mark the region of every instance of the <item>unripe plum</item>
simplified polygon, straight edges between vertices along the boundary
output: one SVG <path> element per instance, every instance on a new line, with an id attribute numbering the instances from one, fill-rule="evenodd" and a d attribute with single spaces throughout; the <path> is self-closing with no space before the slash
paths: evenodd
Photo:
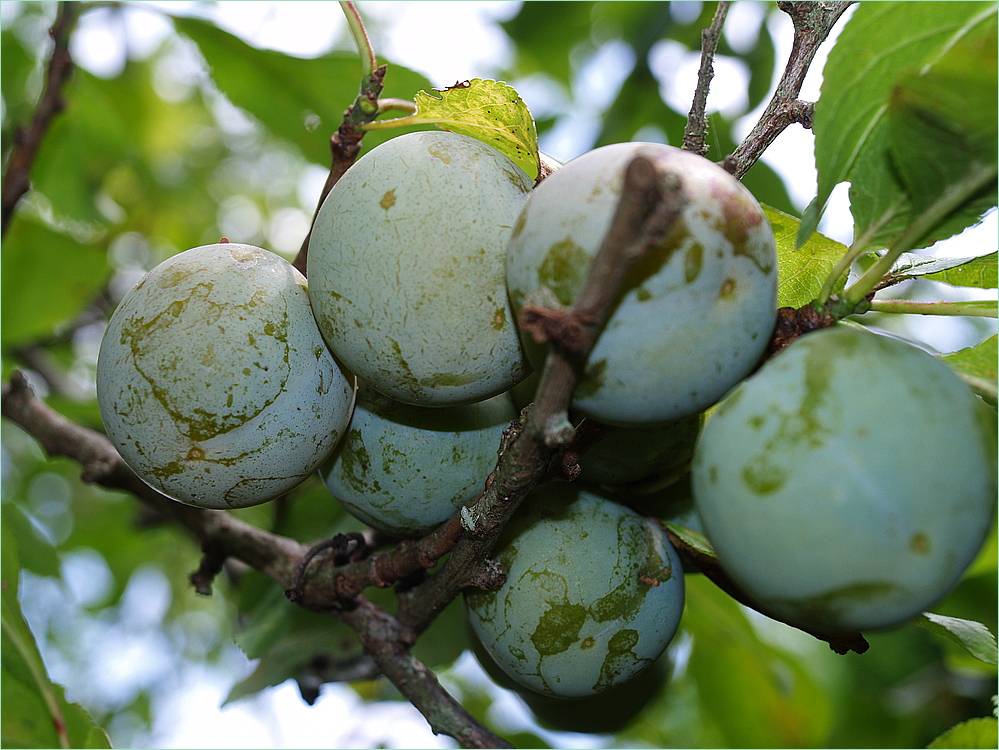
<path id="1" fill-rule="evenodd" d="M 287 492 L 313 474 L 333 449 L 348 424 L 354 398 L 353 377 L 343 371 L 324 344 L 310 309 L 306 279 L 283 258 L 260 248 L 235 242 L 198 247 L 170 257 L 151 270 L 125 295 L 111 317 L 100 347 L 96 381 L 99 407 L 107 434 L 126 462 L 145 482 L 175 500 L 205 508 L 235 508 L 259 504 Z"/>
<path id="2" fill-rule="evenodd" d="M 448 132 L 419 132 L 398 136 L 378 146 L 351 166 L 329 193 L 317 217 L 309 245 L 308 264 L 312 303 L 319 326 L 331 349 L 365 383 L 396 400 L 420 406 L 438 406 L 479 401 L 508 389 L 530 372 L 506 296 L 504 258 L 512 226 L 532 187 L 532 180 L 508 158 L 475 138 Z"/>
<path id="3" fill-rule="evenodd" d="M 596 343 L 574 395 L 573 406 L 586 415 L 611 424 L 632 425 L 659 423 L 697 413 L 710 406 L 754 367 L 768 342 L 776 320 L 777 263 L 774 236 L 764 213 L 752 194 L 728 172 L 701 156 L 659 143 L 619 143 L 598 148 L 571 160 L 536 186 L 515 225 L 507 256 L 507 284 L 514 310 L 518 316 L 527 296 L 546 286 L 564 306 L 572 303 L 580 291 L 615 211 L 626 166 L 637 154 L 650 158 L 661 172 L 667 170 L 679 175 L 687 204 L 665 238 L 632 268 L 623 293 Z M 537 368 L 544 351 L 528 343 L 528 353 Z"/>
<path id="4" fill-rule="evenodd" d="M 478 495 L 496 462 L 502 432 L 516 416 L 510 397 L 504 393 L 478 403 L 435 408 L 419 407 L 400 403 L 378 393 L 362 382 L 350 426 L 344 438 L 322 468 L 321 473 L 330 492 L 348 512 L 376 529 L 398 536 L 413 536 L 437 526 Z"/>
<path id="5" fill-rule="evenodd" d="M 621 427 L 604 437 L 579 458 L 580 479 L 597 484 L 614 485 L 638 481 L 656 475 L 662 476 L 678 470 L 692 457 L 702 417 L 699 413 L 662 424 L 643 427 Z"/>
<path id="6" fill-rule="evenodd" d="M 516 682 L 539 693 L 556 697 L 578 697 L 596 694 L 627 681 L 653 663 L 662 654 L 678 628 L 684 604 L 684 581 L 680 559 L 659 525 L 595 493 L 564 484 L 543 486 L 530 494 L 504 530 L 495 549 L 497 559 L 509 571 L 507 580 L 498 590 L 465 592 L 471 626 L 492 658 Z"/>
<path id="7" fill-rule="evenodd" d="M 693 461 L 693 487 L 698 513 L 723 566 L 763 610 L 790 623 L 832 633 L 890 628 L 906 622 L 944 597 L 979 551 L 993 520 L 996 498 L 995 416 L 947 366 L 907 342 L 842 324 L 798 338 L 725 397 L 704 428 Z"/>

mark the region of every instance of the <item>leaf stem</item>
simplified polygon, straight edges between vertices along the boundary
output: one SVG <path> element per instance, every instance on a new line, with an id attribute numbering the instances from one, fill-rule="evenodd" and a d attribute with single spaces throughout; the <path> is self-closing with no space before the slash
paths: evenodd
<path id="1" fill-rule="evenodd" d="M 959 208 L 989 183 L 994 182 L 999 171 L 995 165 L 975 164 L 969 175 L 964 179 L 949 186 L 932 205 L 918 215 L 892 245 L 888 251 L 844 292 L 843 301 L 847 305 L 858 305 L 891 270 L 899 255 L 912 249 L 946 217 Z"/>
<path id="2" fill-rule="evenodd" d="M 402 111 L 414 115 L 417 111 L 417 107 L 415 103 L 407 100 L 396 98 L 382 98 L 377 100 L 377 112 L 379 115 L 391 110 Z"/>
<path id="3" fill-rule="evenodd" d="M 3 632 L 28 666 L 29 670 L 48 709 L 52 723 L 59 741 L 59 748 L 71 748 L 72 744 L 68 735 L 67 725 L 52 683 L 47 674 L 36 647 L 19 632 L 5 615 L 1 623 Z"/>
<path id="4" fill-rule="evenodd" d="M 818 305 L 825 305 L 830 298 L 840 279 L 847 274 L 853 261 L 867 249 L 873 239 L 883 226 L 896 216 L 898 210 L 901 206 L 902 200 L 900 199 L 883 214 L 881 218 L 870 226 L 855 240 L 837 263 L 828 276 L 815 301 Z"/>
<path id="5" fill-rule="evenodd" d="M 999 317 L 999 302 L 992 300 L 917 302 L 907 300 L 885 299 L 875 299 L 870 301 L 870 311 L 875 312 L 902 314 L 947 315 L 966 316 L 973 316 L 995 318 Z"/>
<path id="6" fill-rule="evenodd" d="M 359 12 L 354 2 L 347 0 L 341 0 L 339 4 L 345 15 L 351 35 L 358 49 L 362 64 L 362 82 L 366 82 L 374 72 L 377 66 L 376 56 L 367 33 Z"/>

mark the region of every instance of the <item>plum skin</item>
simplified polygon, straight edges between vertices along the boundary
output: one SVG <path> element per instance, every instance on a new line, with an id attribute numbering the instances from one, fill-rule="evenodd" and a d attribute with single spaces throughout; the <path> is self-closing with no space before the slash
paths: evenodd
<path id="1" fill-rule="evenodd" d="M 678 555 L 658 524 L 591 491 L 556 483 L 532 491 L 502 533 L 495 549 L 497 560 L 509 570 L 506 582 L 494 591 L 466 591 L 465 600 L 473 631 L 498 666 L 518 684 L 543 695 L 565 698 L 595 695 L 630 680 L 661 656 L 677 630 L 684 605 L 683 571 Z"/>
<path id="2" fill-rule="evenodd" d="M 920 349 L 896 339 L 842 324 L 802 336 L 731 392 L 718 407 L 701 433 L 693 462 L 693 485 L 697 512 L 723 566 L 763 610 L 790 623 L 832 633 L 884 629 L 901 625 L 945 597 L 981 548 L 994 516 L 996 489 L 995 416 L 948 367 Z"/>
<path id="3" fill-rule="evenodd" d="M 329 491 L 348 512 L 374 528 L 396 536 L 415 536 L 440 524 L 482 491 L 484 480 L 493 469 L 502 432 L 517 415 L 509 395 L 504 393 L 478 403 L 432 408 L 402 404 L 380 394 L 361 382 L 350 425 L 343 438 L 319 471 Z"/>
<path id="4" fill-rule="evenodd" d="M 666 237 L 631 269 L 622 295 L 591 352 L 573 400 L 575 410 L 604 422 L 624 426 L 656 424 L 694 414 L 713 404 L 755 366 L 773 332 L 777 307 L 777 264 L 775 239 L 765 215 L 752 194 L 729 173 L 703 157 L 658 143 L 621 143 L 601 147 L 569 161 L 537 186 L 518 218 L 507 251 L 507 285 L 513 307 L 518 316 L 529 296 L 546 287 L 563 305 L 570 305 L 579 293 L 609 225 L 618 200 L 625 166 L 638 154 L 650 158 L 660 170 L 679 174 L 687 203 Z M 525 336 L 525 347 L 536 369 L 546 352 Z"/>
<path id="5" fill-rule="evenodd" d="M 422 406 L 443 406 L 480 401 L 506 390 L 530 372 L 506 296 L 504 261 L 507 239 L 533 181 L 499 151 L 473 138 L 449 132 L 417 132 L 398 136 L 376 147 L 353 164 L 331 190 L 318 213 L 309 244 L 308 267 L 312 303 L 316 318 L 329 347 L 362 382 L 401 402 Z"/>
<path id="6" fill-rule="evenodd" d="M 309 478 L 334 448 L 349 421 L 354 399 L 354 377 L 343 371 L 325 346 L 312 315 L 305 277 L 280 256 L 250 245 L 228 242 L 194 248 L 170 257 L 153 268 L 123 298 L 110 319 L 98 354 L 97 397 L 107 435 L 128 465 L 146 483 L 175 500 L 200 507 L 220 509 L 254 506 L 283 494 Z"/>

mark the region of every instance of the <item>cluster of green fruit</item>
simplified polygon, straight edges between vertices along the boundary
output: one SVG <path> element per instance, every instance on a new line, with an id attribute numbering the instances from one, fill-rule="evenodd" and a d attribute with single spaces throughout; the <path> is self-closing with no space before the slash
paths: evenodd
<path id="1" fill-rule="evenodd" d="M 769 613 L 824 633 L 892 627 L 943 597 L 977 553 L 991 522 L 996 489 L 994 421 L 965 384 L 927 353 L 856 327 L 842 326 L 804 336 L 755 372 L 773 329 L 777 310 L 777 258 L 774 237 L 760 206 L 737 179 L 702 157 L 659 144 L 631 143 L 602 147 L 570 161 L 538 184 L 490 145 L 449 132 L 420 132 L 394 138 L 359 159 L 332 189 L 317 216 L 309 246 L 308 281 L 283 259 L 259 248 L 225 242 L 182 252 L 156 267 L 124 297 L 109 322 L 98 361 L 98 399 L 108 435 L 132 469 L 150 485 L 178 501 L 213 509 L 259 504 L 287 492 L 318 470 L 334 498 L 355 517 L 389 534 L 414 537 L 441 523 L 477 496 L 494 465 L 501 432 L 530 398 L 529 376 L 546 354 L 517 328 L 519 309 L 543 287 L 566 306 L 579 294 L 618 201 L 624 168 L 637 153 L 680 178 L 686 205 L 667 235 L 634 267 L 585 367 L 572 404 L 575 413 L 619 428 L 580 459 L 581 480 L 536 488 L 504 531 L 494 552 L 509 574 L 502 588 L 465 595 L 471 626 L 492 659 L 518 684 L 551 697 L 585 697 L 632 679 L 660 656 L 678 629 L 684 605 L 683 569 L 648 499 L 612 490 L 648 477 L 673 474 L 692 461 L 687 486 L 704 530 L 731 576 Z"/>

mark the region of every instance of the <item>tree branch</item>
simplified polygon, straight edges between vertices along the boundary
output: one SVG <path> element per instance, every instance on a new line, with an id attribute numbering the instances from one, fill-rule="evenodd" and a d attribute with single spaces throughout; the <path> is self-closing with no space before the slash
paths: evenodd
<path id="1" fill-rule="evenodd" d="M 682 148 L 704 156 L 707 152 L 706 137 L 708 129 L 708 123 L 706 115 L 706 102 L 714 72 L 713 61 L 724 22 L 732 2 L 719 2 L 710 27 L 702 31 L 702 43 L 700 64 L 695 92 L 682 143 Z"/>
<path id="2" fill-rule="evenodd" d="M 81 464 L 81 480 L 108 488 L 128 491 L 159 512 L 179 523 L 215 554 L 222 549 L 228 555 L 239 559 L 287 587 L 293 583 L 297 563 L 308 548 L 294 540 L 271 533 L 246 523 L 225 511 L 207 510 L 185 505 L 168 498 L 140 480 L 125 463 L 108 439 L 102 434 L 74 423 L 52 409 L 34 394 L 23 373 L 15 371 L 0 393 L 0 409 L 3 415 L 35 437 L 50 456 L 65 456 Z"/>
<path id="3" fill-rule="evenodd" d="M 549 467 L 559 450 L 569 445 L 576 434 L 568 419 L 568 408 L 583 366 L 616 300 L 630 268 L 664 235 L 683 207 L 677 176 L 659 174 L 651 162 L 640 155 L 626 168 L 620 200 L 605 238 L 590 268 L 587 281 L 571 308 L 562 311 L 524 305 L 521 324 L 538 335 L 537 320 L 545 321 L 539 332 L 548 340 L 550 346 L 533 405 L 526 410 L 523 422 L 509 437 L 484 494 L 460 512 L 461 535 L 441 569 L 418 586 L 400 593 L 399 618 L 419 632 L 465 587 L 492 587 L 503 577 L 487 559 L 498 536 L 527 493 L 548 475 Z"/>
<path id="4" fill-rule="evenodd" d="M 813 104 L 798 99 L 806 75 L 819 48 L 842 14 L 853 4 L 853 0 L 831 2 L 778 2 L 778 7 L 790 16 L 794 27 L 792 48 L 783 74 L 768 105 L 755 126 L 739 147 L 721 163 L 724 168 L 738 178 L 742 178 L 784 129 L 796 122 L 810 129 L 812 124 Z"/>
<path id="5" fill-rule="evenodd" d="M 23 196 L 28 192 L 30 184 L 30 173 L 44 137 L 53 118 L 65 108 L 65 102 L 62 96 L 62 88 L 70 77 L 74 66 L 68 49 L 70 33 L 79 13 L 79 2 L 59 2 L 57 16 L 49 33 L 55 44 L 48 65 L 44 87 L 28 128 L 18 128 L 14 137 L 14 143 L 0 191 L 0 237 L 5 236 L 16 208 Z"/>
<path id="6" fill-rule="evenodd" d="M 354 607 L 337 614 L 339 618 L 356 630 L 364 647 L 389 679 L 400 691 L 426 718 L 435 734 L 443 733 L 452 736 L 465 748 L 511 748 L 511 744 L 487 730 L 444 690 L 431 670 L 414 657 L 409 649 L 416 640 L 418 633 L 360 596 Z"/>

